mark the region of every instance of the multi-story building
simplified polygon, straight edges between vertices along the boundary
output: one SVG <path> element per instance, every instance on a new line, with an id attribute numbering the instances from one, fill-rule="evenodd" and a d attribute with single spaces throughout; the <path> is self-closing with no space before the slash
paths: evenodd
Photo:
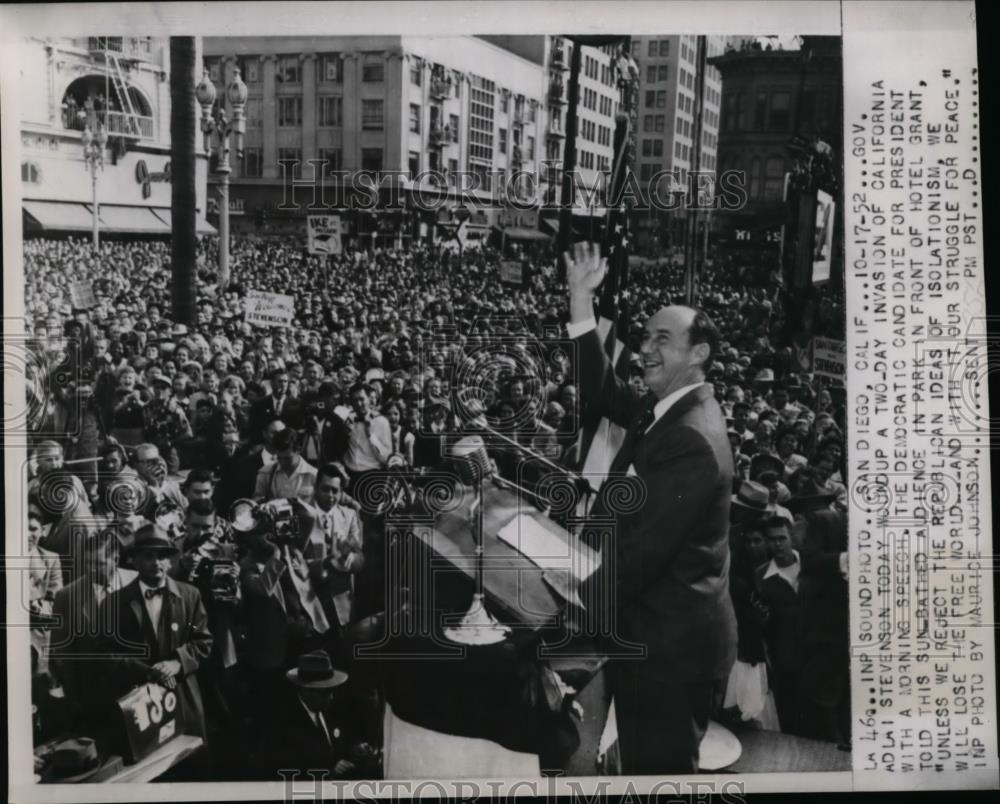
<path id="1" fill-rule="evenodd" d="M 672 185 L 678 192 L 687 187 L 689 172 L 695 169 L 714 178 L 716 168 L 721 99 L 721 77 L 717 69 L 705 60 L 723 52 L 726 37 L 681 35 L 663 36 L 646 35 L 634 38 L 632 52 L 639 68 L 639 82 L 635 164 L 635 171 L 643 188 L 647 188 L 657 175 L 666 172 L 672 177 L 657 180 L 655 193 L 665 199 Z M 636 240 L 640 247 L 680 242 L 686 218 L 685 209 L 667 213 L 651 204 L 636 216 Z"/>
<path id="2" fill-rule="evenodd" d="M 419 194 L 425 206 L 488 206 L 487 221 L 495 223 L 511 178 L 520 170 L 537 175 L 544 157 L 546 82 L 540 64 L 479 37 L 344 36 L 340 37 L 297 37 L 205 38 L 205 66 L 220 95 L 237 67 L 249 90 L 244 154 L 231 178 L 231 205 L 242 205 L 245 226 L 301 231 L 307 206 L 349 207 L 349 182 L 330 173 L 364 171 L 402 175 L 394 185 L 394 200 Z M 383 232 L 416 231 L 420 216 L 382 213 L 378 224 L 355 217 L 354 226 L 379 226 Z"/>
<path id="3" fill-rule="evenodd" d="M 780 228 L 786 217 L 784 198 L 786 177 L 794 168 L 800 146 L 819 140 L 831 146 L 835 160 L 842 159 L 842 51 L 839 37 L 804 36 L 799 47 L 776 47 L 756 39 L 730 43 L 725 52 L 711 60 L 722 76 L 723 96 L 719 146 L 719 168 L 744 175 L 747 204 L 742 210 L 720 212 L 723 229 L 748 244 L 756 240 L 778 244 Z"/>
<path id="4" fill-rule="evenodd" d="M 101 235 L 168 235 L 171 229 L 169 39 L 147 37 L 86 37 L 69 39 L 28 38 L 20 46 L 19 63 L 23 77 L 19 100 L 22 154 L 21 171 L 25 236 L 41 233 L 89 233 L 93 222 L 93 178 L 84 160 L 83 135 L 86 128 L 95 134 L 103 127 L 108 136 L 102 167 L 97 169 L 98 224 Z M 212 231 L 205 221 L 205 180 L 207 163 L 198 134 L 196 171 L 198 230 Z"/>

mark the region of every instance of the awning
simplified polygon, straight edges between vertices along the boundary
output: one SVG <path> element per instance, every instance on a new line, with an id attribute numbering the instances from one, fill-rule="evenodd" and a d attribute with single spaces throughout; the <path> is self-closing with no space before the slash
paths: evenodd
<path id="1" fill-rule="evenodd" d="M 540 231 L 523 227 L 509 227 L 500 229 L 500 230 L 507 239 L 514 240 L 548 241 L 551 237 L 550 235 Z"/>
<path id="2" fill-rule="evenodd" d="M 27 201 L 23 201 L 23 210 L 28 218 L 26 222 L 28 228 L 40 228 L 46 230 L 77 231 L 91 231 L 93 222 L 91 211 L 87 206 L 79 203 L 43 201 Z"/>
<path id="3" fill-rule="evenodd" d="M 582 215 L 575 212 L 571 219 L 571 228 L 574 234 L 579 237 L 593 237 L 598 233 L 601 227 L 601 222 L 595 222 L 596 216 Z M 541 220 L 543 225 L 552 231 L 552 233 L 557 235 L 559 231 L 559 218 L 542 216 Z"/>
<path id="4" fill-rule="evenodd" d="M 165 223 L 168 230 L 172 232 L 172 219 L 171 210 L 167 208 L 152 208 L 151 212 Z M 206 221 L 196 217 L 196 234 L 217 234 L 216 228 Z"/>
<path id="5" fill-rule="evenodd" d="M 143 234 L 169 234 L 170 230 L 168 226 L 147 207 L 122 206 L 103 204 L 99 208 L 99 214 L 101 222 L 101 228 L 107 231 Z"/>

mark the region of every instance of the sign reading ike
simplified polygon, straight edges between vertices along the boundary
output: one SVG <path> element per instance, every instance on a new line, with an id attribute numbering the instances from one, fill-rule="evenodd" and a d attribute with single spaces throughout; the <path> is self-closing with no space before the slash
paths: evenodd
<path id="1" fill-rule="evenodd" d="M 342 254 L 342 249 L 341 235 L 342 235 L 341 219 L 339 215 L 310 215 L 307 219 L 308 250 L 310 254 Z"/>

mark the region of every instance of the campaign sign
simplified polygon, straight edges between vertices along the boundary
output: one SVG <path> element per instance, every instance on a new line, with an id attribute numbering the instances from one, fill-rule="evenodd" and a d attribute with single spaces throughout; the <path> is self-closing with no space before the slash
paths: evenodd
<path id="1" fill-rule="evenodd" d="M 158 684 L 149 683 L 137 687 L 117 701 L 117 705 L 123 716 L 129 756 L 125 758 L 130 765 L 137 762 L 150 754 L 178 733 L 177 713 L 178 705 L 176 691 L 166 689 Z"/>
<path id="2" fill-rule="evenodd" d="M 500 280 L 505 283 L 521 285 L 523 281 L 523 268 L 521 260 L 503 260 L 500 264 Z"/>
<path id="3" fill-rule="evenodd" d="M 74 309 L 89 309 L 97 306 L 97 303 L 91 282 L 87 280 L 73 281 L 70 286 L 70 292 L 71 302 Z"/>
<path id="4" fill-rule="evenodd" d="M 843 379 L 846 375 L 846 345 L 844 341 L 835 339 L 816 337 L 814 341 L 813 358 L 813 370 L 816 375 L 838 379 Z"/>
<path id="5" fill-rule="evenodd" d="M 341 254 L 342 249 L 341 234 L 342 236 L 341 219 L 339 215 L 308 215 L 307 222 L 308 250 L 310 254 Z"/>
<path id="6" fill-rule="evenodd" d="M 294 300 L 292 296 L 261 291 L 249 290 L 246 297 L 245 314 L 245 321 L 253 325 L 265 327 L 281 326 L 285 327 L 290 326 L 294 315 Z"/>

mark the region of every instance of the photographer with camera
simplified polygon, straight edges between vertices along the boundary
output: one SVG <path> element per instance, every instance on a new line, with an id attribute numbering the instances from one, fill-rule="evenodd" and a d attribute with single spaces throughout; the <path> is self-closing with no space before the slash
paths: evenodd
<path id="1" fill-rule="evenodd" d="M 296 498 L 305 501 L 312 496 L 317 470 L 301 456 L 298 450 L 298 438 L 295 430 L 285 429 L 275 435 L 273 443 L 276 459 L 272 464 L 262 467 L 257 474 L 254 493 L 254 498 L 262 502 L 285 498 Z"/>
<path id="2" fill-rule="evenodd" d="M 392 453 L 392 435 L 389 421 L 375 411 L 368 387 L 357 382 L 350 390 L 351 409 L 341 407 L 335 409 L 332 423 L 336 431 L 334 438 L 335 454 L 326 457 L 341 461 L 347 470 L 352 484 L 365 473 L 382 469 Z"/>

